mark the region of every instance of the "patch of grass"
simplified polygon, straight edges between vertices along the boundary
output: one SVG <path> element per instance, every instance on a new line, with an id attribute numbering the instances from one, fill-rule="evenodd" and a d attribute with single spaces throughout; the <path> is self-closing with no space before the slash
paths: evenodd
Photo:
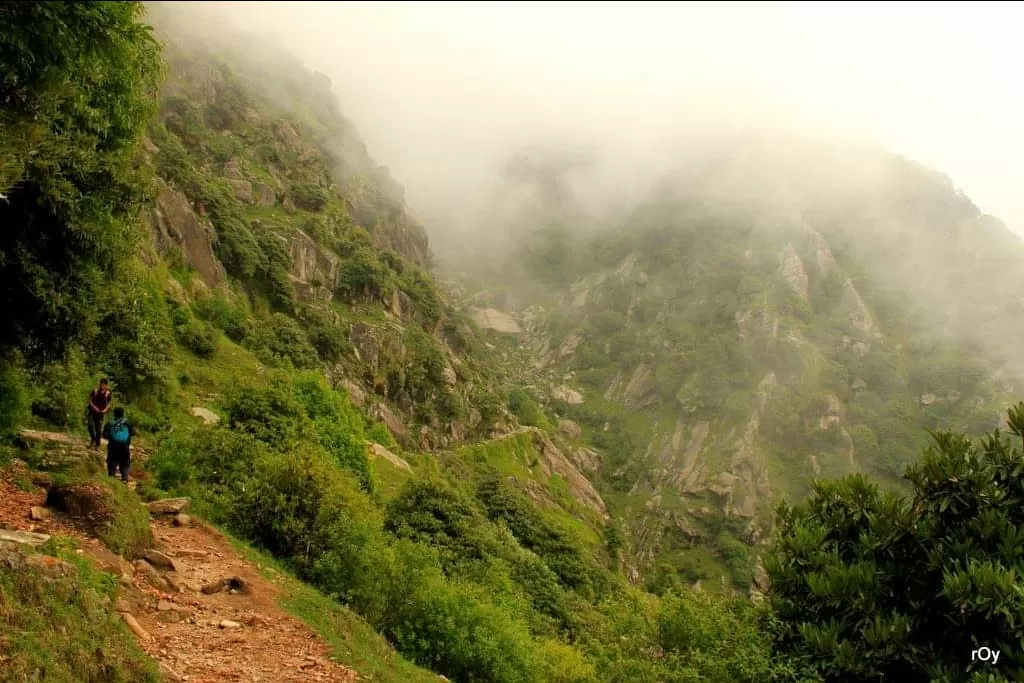
<path id="1" fill-rule="evenodd" d="M 50 683 L 98 683 L 159 682 L 160 678 L 155 663 L 146 656 L 112 607 L 115 598 L 116 578 L 92 568 L 86 560 L 77 557 L 70 546 L 51 543 L 43 548 L 71 564 L 67 575 L 48 578 L 36 567 L 19 563 L 16 570 L 0 572 L 0 622 L 3 626 L 0 638 L 0 678 L 6 681 L 46 681 Z"/>
<path id="2" fill-rule="evenodd" d="M 114 507 L 114 517 L 106 528 L 99 530 L 99 536 L 106 546 L 113 551 L 127 558 L 134 558 L 153 545 L 153 538 L 149 521 L 150 517 L 149 512 L 137 495 L 122 483 L 109 478 L 104 480 L 104 484 L 112 491 L 112 499 Z"/>

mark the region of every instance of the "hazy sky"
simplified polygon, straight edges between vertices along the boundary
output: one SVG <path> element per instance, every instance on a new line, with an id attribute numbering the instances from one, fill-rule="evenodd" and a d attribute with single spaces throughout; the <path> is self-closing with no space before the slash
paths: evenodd
<path id="1" fill-rule="evenodd" d="M 510 145 L 548 139 L 609 143 L 625 159 L 657 148 L 678 122 L 698 111 L 718 121 L 770 117 L 844 136 L 879 140 L 892 150 L 941 169 L 985 211 L 1001 217 L 1019 233 L 1024 229 L 1024 120 L 1022 7 L 1011 3 L 710 3 L 427 3 L 215 2 L 245 28 L 274 31 L 311 67 L 328 75 L 374 157 L 405 185 L 412 207 L 428 212 L 476 191 Z"/>

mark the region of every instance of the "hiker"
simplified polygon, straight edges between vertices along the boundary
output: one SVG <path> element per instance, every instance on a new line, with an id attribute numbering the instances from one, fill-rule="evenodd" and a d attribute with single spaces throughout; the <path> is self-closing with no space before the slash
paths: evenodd
<path id="1" fill-rule="evenodd" d="M 107 468 L 109 476 L 116 476 L 119 472 L 123 482 L 127 483 L 129 478 L 130 456 L 130 442 L 135 433 L 134 427 L 125 417 L 123 407 L 114 408 L 113 417 L 103 429 L 102 436 L 107 439 Z"/>
<path id="2" fill-rule="evenodd" d="M 102 378 L 98 387 L 93 389 L 90 394 L 87 410 L 87 421 L 90 438 L 90 446 L 95 450 L 99 450 L 103 429 L 103 424 L 105 416 L 110 409 L 112 401 L 112 394 L 108 387 L 109 383 L 107 378 Z"/>

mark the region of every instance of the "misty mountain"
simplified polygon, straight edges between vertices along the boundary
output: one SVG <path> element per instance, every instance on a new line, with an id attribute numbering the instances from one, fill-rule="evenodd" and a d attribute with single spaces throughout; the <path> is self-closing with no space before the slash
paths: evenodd
<path id="1" fill-rule="evenodd" d="M 515 254 L 499 271 L 470 270 L 478 308 L 491 307 L 513 315 L 524 330 L 520 340 L 536 363 L 526 375 L 539 384 L 552 410 L 585 426 L 586 437 L 605 455 L 601 477 L 631 529 L 635 556 L 654 586 L 714 577 L 688 550 L 708 544 L 742 584 L 749 579 L 749 567 L 730 559 L 730 534 L 752 544 L 765 537 L 774 502 L 804 497 L 813 479 L 862 472 L 899 487 L 903 468 L 916 460 L 930 430 L 949 428 L 977 434 L 993 428 L 1019 386 L 1022 368 L 1011 344 L 1024 330 L 1019 310 L 1024 245 L 997 220 L 982 213 L 941 174 L 883 151 L 812 140 L 767 141 L 760 135 L 694 154 L 666 176 L 615 225 L 585 222 L 585 201 L 551 197 L 551 179 L 530 180 L 537 188 L 523 210 L 507 222 L 504 248 Z M 732 529 L 723 537 L 721 516 Z M 520 197 L 522 182 L 509 190 Z"/>

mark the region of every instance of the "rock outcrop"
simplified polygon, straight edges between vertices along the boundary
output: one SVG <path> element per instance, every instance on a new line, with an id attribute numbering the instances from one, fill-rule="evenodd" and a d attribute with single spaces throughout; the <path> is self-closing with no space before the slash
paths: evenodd
<path id="1" fill-rule="evenodd" d="M 520 325 L 508 314 L 492 308 L 473 310 L 472 317 L 477 326 L 483 329 L 488 329 L 503 333 L 512 334 L 518 334 L 522 332 Z"/>
<path id="2" fill-rule="evenodd" d="M 224 269 L 214 254 L 213 246 L 216 241 L 216 234 L 212 225 L 206 220 L 198 217 L 187 199 L 183 194 L 158 180 L 156 202 L 149 218 L 158 250 L 165 254 L 175 247 L 181 249 L 188 264 L 196 269 L 205 283 L 210 286 L 214 286 L 224 281 L 225 277 Z"/>
<path id="3" fill-rule="evenodd" d="M 782 277 L 794 292 L 804 301 L 808 301 L 808 277 L 803 264 L 793 244 L 789 243 L 784 250 L 780 257 L 781 261 L 781 269 Z"/>

